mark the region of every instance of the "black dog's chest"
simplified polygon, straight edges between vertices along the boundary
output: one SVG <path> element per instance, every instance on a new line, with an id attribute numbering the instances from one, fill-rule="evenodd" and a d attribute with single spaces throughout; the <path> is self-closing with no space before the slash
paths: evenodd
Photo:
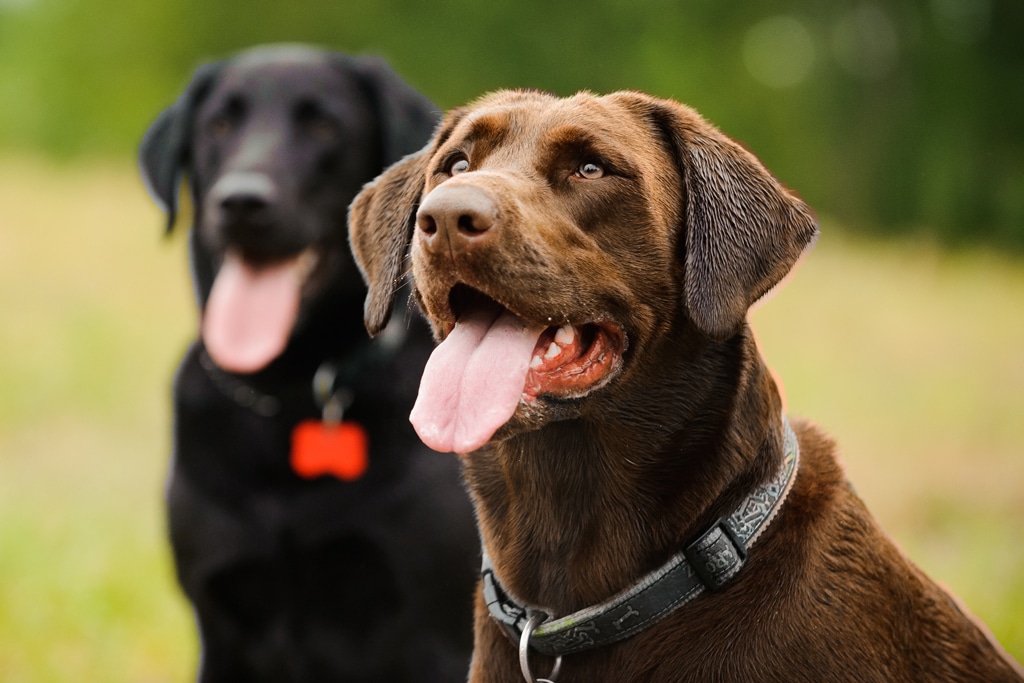
<path id="1" fill-rule="evenodd" d="M 273 415 L 265 416 L 244 405 L 230 395 L 233 388 L 218 382 L 200 363 L 198 346 L 193 346 L 181 364 L 175 381 L 174 396 L 176 414 L 175 435 L 175 464 L 191 479 L 214 489 L 249 489 L 253 485 L 276 489 L 292 477 L 288 464 L 291 430 L 300 419 L 314 418 L 316 414 L 311 395 L 306 401 L 289 401 L 285 407 L 277 397 L 271 397 L 278 405 Z M 236 381 L 239 389 L 244 386 Z"/>
<path id="2" fill-rule="evenodd" d="M 298 424 L 307 421 L 319 422 L 324 416 L 312 397 L 312 383 L 297 383 L 285 393 L 269 397 L 279 406 L 271 415 L 263 415 L 233 398 L 229 387 L 199 361 L 200 351 L 198 345 L 191 348 L 182 363 L 175 381 L 174 396 L 176 416 L 174 466 L 176 473 L 199 486 L 203 495 L 240 510 L 252 501 L 272 499 L 292 517 L 307 512 L 313 516 L 323 515 L 327 508 L 351 507 L 343 501 L 372 496 L 379 485 L 391 485 L 401 477 L 408 464 L 408 453 L 417 445 L 407 424 L 384 418 L 371 398 L 363 399 L 357 392 L 356 405 L 344 415 L 368 435 L 369 451 L 367 470 L 352 481 L 343 481 L 329 474 L 304 477 L 297 473 L 292 456 L 294 435 Z"/>
<path id="3" fill-rule="evenodd" d="M 319 416 L 313 400 L 283 402 L 282 410 L 271 416 L 260 415 L 232 400 L 200 363 L 196 346 L 184 358 L 175 382 L 175 462 L 168 488 L 171 533 L 183 585 L 202 613 L 210 609 L 221 615 L 217 628 L 226 630 L 224 636 L 254 642 L 287 639 L 296 652 L 316 645 L 301 642 L 308 632 L 355 650 L 399 612 L 404 591 L 394 569 L 402 560 L 394 539 L 402 533 L 392 527 L 392 514 L 381 508 L 380 479 L 390 479 L 392 488 L 401 485 L 401 468 L 394 469 L 391 463 L 378 463 L 362 478 L 348 483 L 327 475 L 305 480 L 290 466 L 291 431 L 297 422 Z"/>
<path id="4" fill-rule="evenodd" d="M 402 601 L 401 589 L 391 568 L 396 560 L 364 534 L 350 533 L 305 545 L 291 535 L 283 535 L 268 544 L 266 553 L 239 557 L 225 565 L 211 570 L 199 590 L 221 611 L 237 632 L 259 637 L 284 619 L 296 633 L 317 629 L 347 640 L 367 638 L 377 624 L 385 622 L 398 611 Z"/>

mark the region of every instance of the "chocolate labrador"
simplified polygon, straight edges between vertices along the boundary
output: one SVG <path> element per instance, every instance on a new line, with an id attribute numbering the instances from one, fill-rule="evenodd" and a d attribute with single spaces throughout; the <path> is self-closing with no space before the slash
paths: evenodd
<path id="1" fill-rule="evenodd" d="M 472 593 L 479 565 L 479 537 L 457 463 L 440 460 L 421 444 L 407 421 L 421 371 L 434 343 L 423 319 L 400 315 L 386 340 L 370 344 L 361 321 L 365 290 L 347 244 L 346 208 L 359 189 L 386 166 L 426 143 L 440 114 L 380 59 L 350 57 L 295 45 L 255 49 L 199 69 L 178 101 L 158 116 L 143 140 L 140 153 L 143 179 L 174 225 L 179 181 L 187 175 L 195 217 L 190 237 L 191 264 L 201 317 L 199 338 L 185 354 L 174 383 L 174 451 L 167 492 L 170 534 L 179 581 L 193 605 L 202 642 L 199 681 L 465 681 L 472 644 Z"/>
<path id="2" fill-rule="evenodd" d="M 537 92 L 503 91 L 449 113 L 428 147 L 388 170 L 356 198 L 349 219 L 354 252 L 370 287 L 365 319 L 370 332 L 379 332 L 389 318 L 409 245 L 415 297 L 442 342 L 428 362 L 411 418 L 421 438 L 434 449 L 461 453 L 486 552 L 477 599 L 472 681 L 702 681 L 1021 681 L 1021 670 L 951 596 L 926 577 L 892 544 L 847 483 L 832 441 L 813 424 L 786 418 L 779 393 L 745 320 L 749 307 L 780 282 L 818 235 L 816 217 L 750 154 L 684 105 L 632 92 L 561 99 Z"/>

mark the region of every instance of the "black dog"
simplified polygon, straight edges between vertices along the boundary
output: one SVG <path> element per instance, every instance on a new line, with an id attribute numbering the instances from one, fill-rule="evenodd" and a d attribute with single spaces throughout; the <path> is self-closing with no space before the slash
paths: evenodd
<path id="1" fill-rule="evenodd" d="M 359 189 L 386 166 L 426 143 L 439 115 L 433 106 L 378 59 L 354 58 L 295 46 L 254 49 L 227 61 L 201 67 L 177 102 L 159 115 L 141 143 L 140 160 L 147 187 L 169 214 L 168 231 L 173 226 L 181 176 L 188 178 L 195 215 L 189 246 L 196 294 L 202 313 L 200 339 L 189 348 L 174 381 L 174 454 L 168 487 L 169 525 L 179 581 L 194 606 L 203 645 L 199 681 L 464 681 L 471 649 L 472 598 L 480 549 L 471 507 L 454 460 L 437 456 L 421 445 L 407 419 L 432 341 L 424 322 L 408 315 L 383 342 L 369 342 L 362 324 L 365 289 L 348 249 L 346 208 Z"/>

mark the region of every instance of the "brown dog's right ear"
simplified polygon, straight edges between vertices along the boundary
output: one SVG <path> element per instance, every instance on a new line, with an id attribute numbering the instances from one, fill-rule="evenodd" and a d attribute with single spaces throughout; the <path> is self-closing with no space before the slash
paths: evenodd
<path id="1" fill-rule="evenodd" d="M 431 145 L 402 159 L 383 172 L 378 178 L 366 185 L 352 203 L 349 212 L 349 239 L 357 264 L 369 290 L 364 307 L 364 323 L 372 337 L 385 327 L 391 315 L 395 298 L 403 277 L 407 252 L 411 241 L 416 212 L 425 182 L 426 165 L 430 157 Z"/>

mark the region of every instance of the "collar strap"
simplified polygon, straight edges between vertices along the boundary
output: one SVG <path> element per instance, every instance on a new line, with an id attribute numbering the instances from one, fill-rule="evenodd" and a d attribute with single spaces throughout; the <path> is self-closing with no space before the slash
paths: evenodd
<path id="1" fill-rule="evenodd" d="M 752 493 L 728 516 L 719 520 L 661 567 L 646 575 L 636 584 L 605 602 L 557 619 L 551 619 L 541 610 L 528 606 L 511 597 L 498 580 L 485 546 L 483 553 L 482 580 L 485 601 L 492 616 L 518 644 L 528 623 L 539 623 L 527 639 L 530 648 L 545 655 L 556 657 L 606 645 L 634 635 L 691 600 L 705 590 L 717 591 L 733 578 L 745 564 L 748 550 L 774 518 L 792 486 L 798 466 L 799 448 L 796 435 L 783 415 L 784 463 L 777 475 Z"/>

